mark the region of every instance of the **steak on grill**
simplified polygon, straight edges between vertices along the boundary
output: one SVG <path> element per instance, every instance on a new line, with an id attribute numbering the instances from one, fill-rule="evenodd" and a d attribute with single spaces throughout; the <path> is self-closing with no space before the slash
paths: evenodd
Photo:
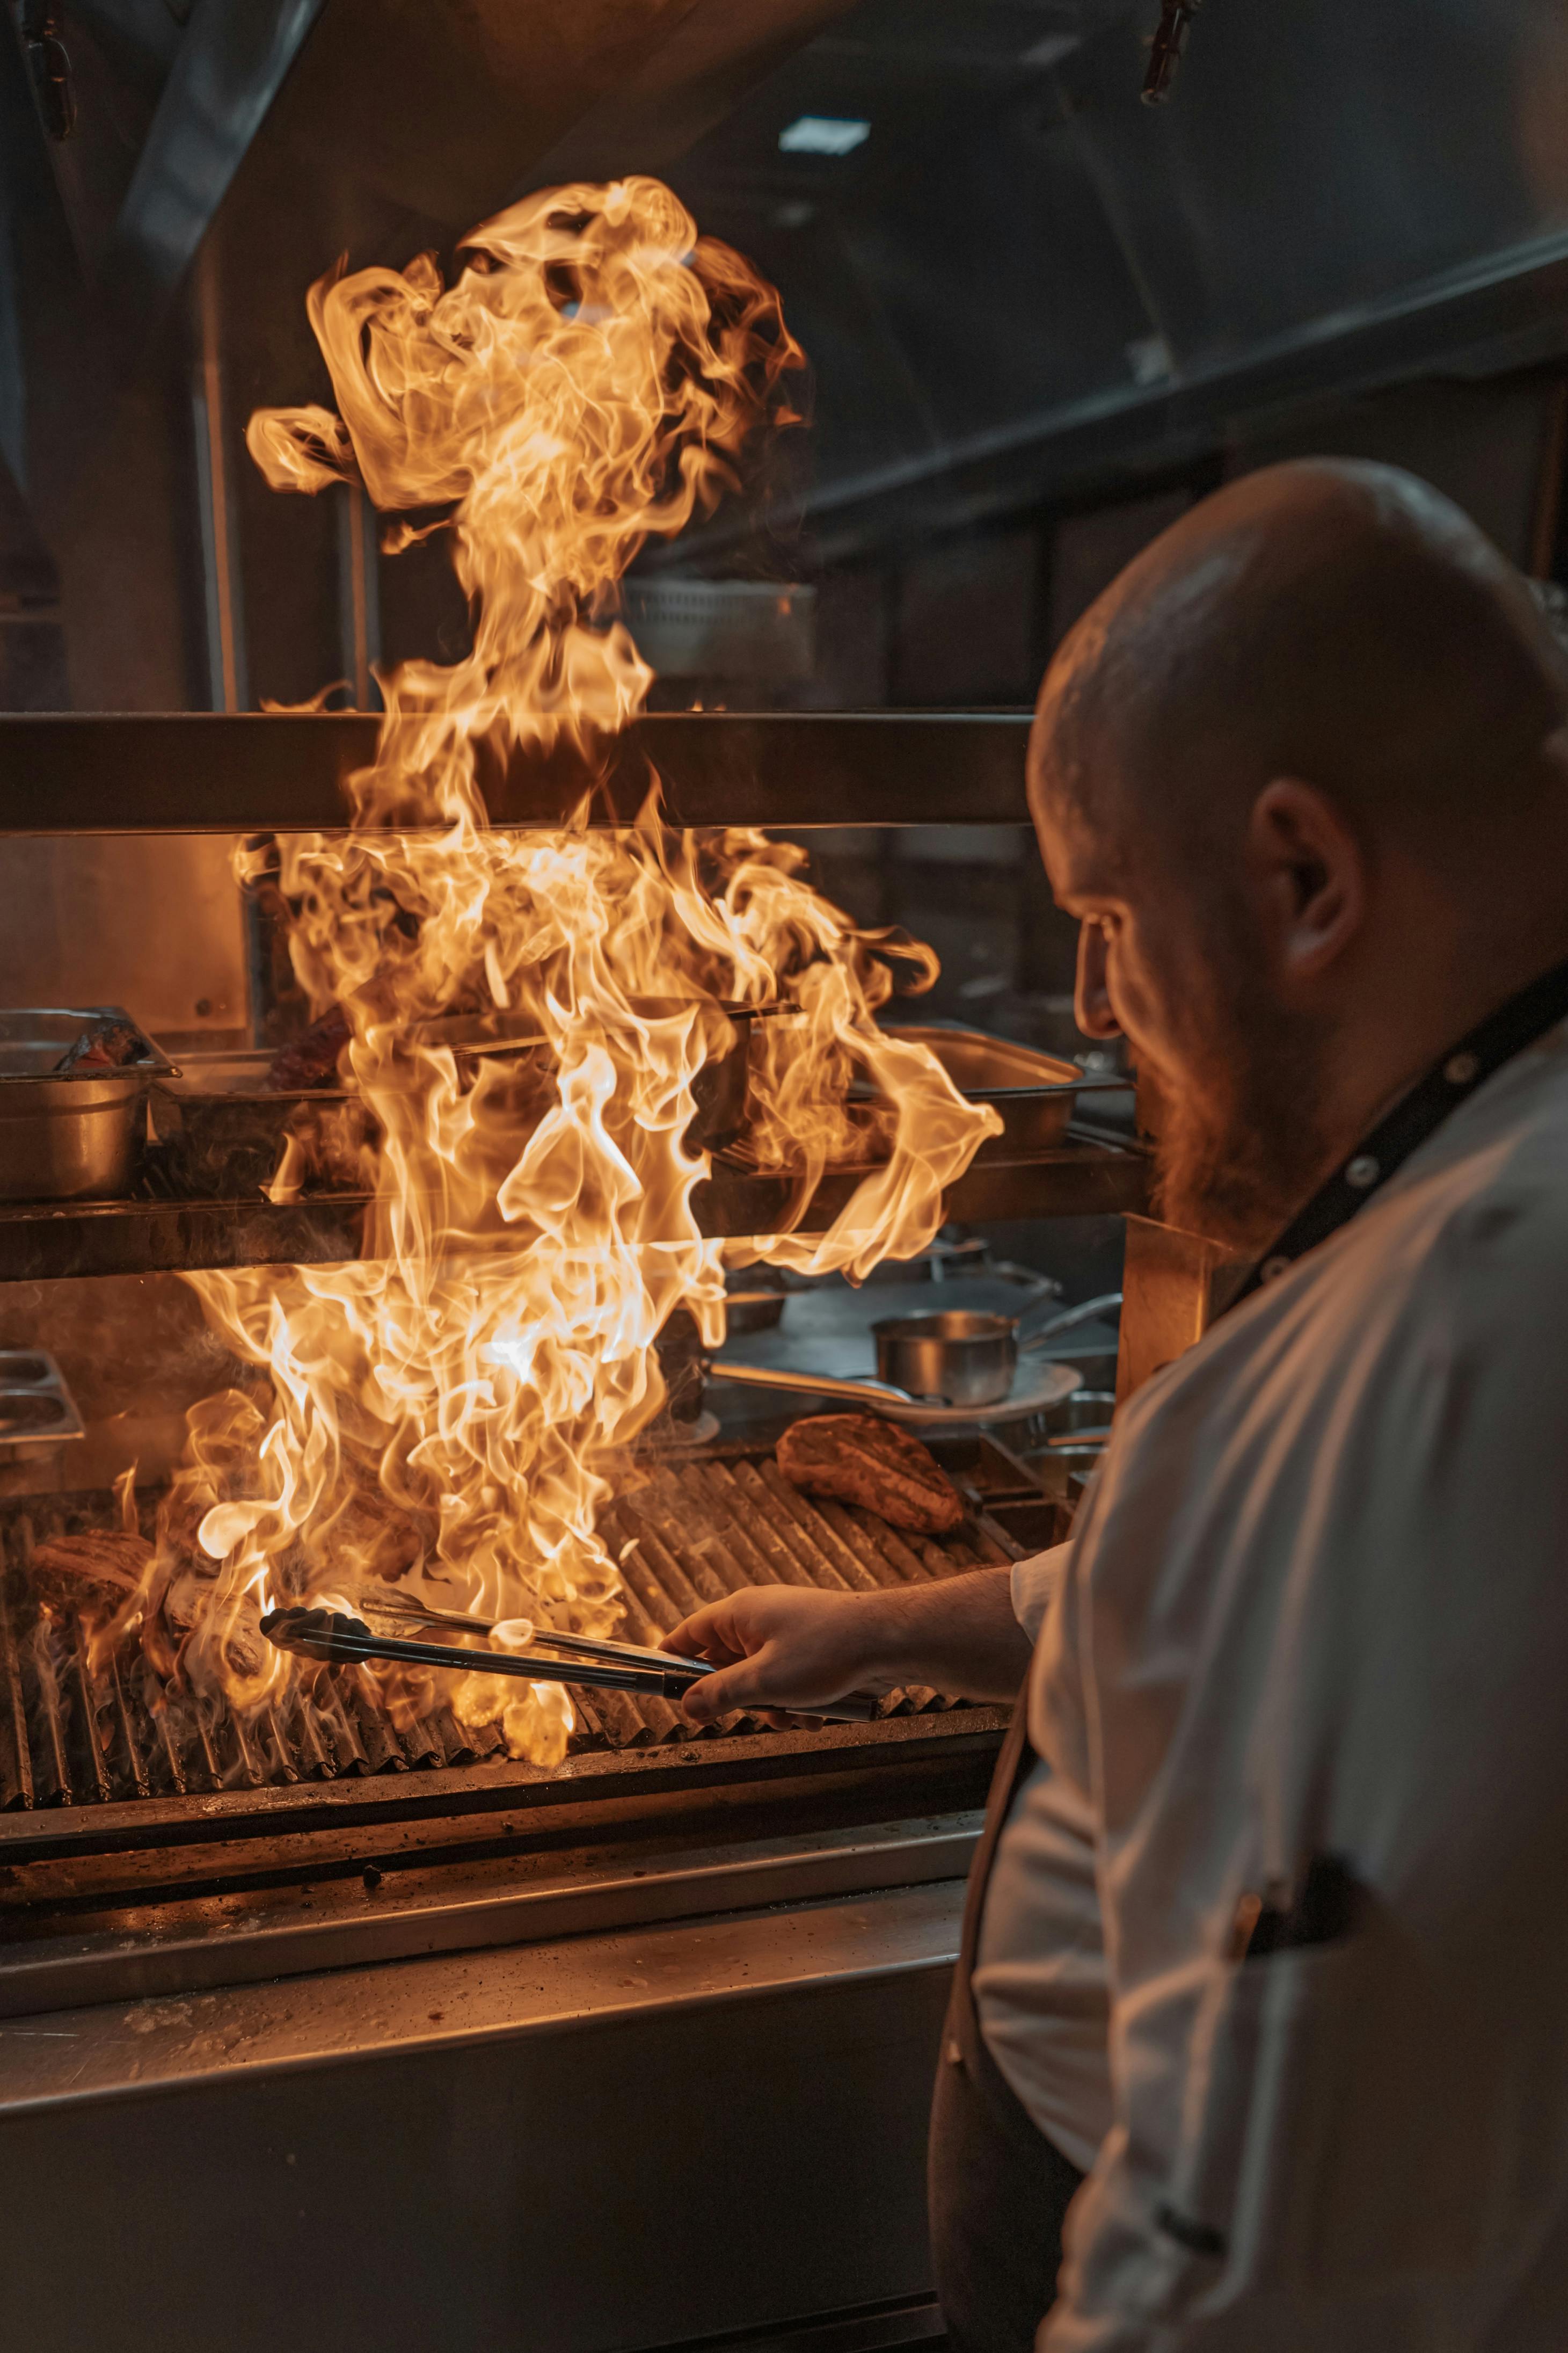
<path id="1" fill-rule="evenodd" d="M 951 1533 L 965 1517 L 963 1502 L 927 1448 L 896 1425 L 869 1415 L 848 1413 L 809 1418 L 795 1423 L 779 1440 L 775 1452 L 779 1469 L 793 1485 L 807 1493 L 833 1497 L 873 1511 L 894 1527 L 933 1535 Z"/>
<path id="2" fill-rule="evenodd" d="M 89 1620 L 107 1616 L 119 1609 L 141 1586 L 153 1557 L 153 1546 L 138 1535 L 120 1532 L 89 1532 L 49 1537 L 34 1545 L 30 1561 L 31 1581 L 40 1602 L 54 1613 L 78 1612 Z"/>
<path id="3" fill-rule="evenodd" d="M 336 1004 L 300 1035 L 279 1049 L 269 1066 L 268 1083 L 270 1092 L 286 1092 L 334 1089 L 342 1084 L 338 1059 L 352 1036 L 347 1014 Z"/>

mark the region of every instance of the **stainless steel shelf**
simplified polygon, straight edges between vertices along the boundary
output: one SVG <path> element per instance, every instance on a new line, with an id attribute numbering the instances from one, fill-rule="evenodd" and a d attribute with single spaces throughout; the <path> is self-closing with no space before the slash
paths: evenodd
<path id="1" fill-rule="evenodd" d="M 486 778 L 487 805 L 496 824 L 557 823 L 590 791 L 603 819 L 633 818 L 658 776 L 671 821 L 694 827 L 736 824 L 784 827 L 1027 822 L 1024 765 L 1030 714 L 1001 712 L 653 714 L 601 744 L 594 760 L 563 745 L 547 757 L 521 753 Z M 363 713 L 19 714 L 0 715 L 0 833 L 257 831 L 331 828 L 346 824 L 345 779 L 374 758 L 378 720 Z"/>
<path id="2" fill-rule="evenodd" d="M 0 1205 L 0 1282 L 274 1263 L 330 1263 L 360 1256 L 368 1196 L 344 1193 L 279 1207 L 261 1197 L 242 1200 L 184 1201 L 150 1200 Z M 1094 1143 L 1071 1144 L 1032 1160 L 976 1163 L 946 1195 L 946 1216 L 967 1224 L 1028 1218 L 1141 1213 L 1147 1206 L 1149 1163 L 1140 1151 Z M 705 1234 L 728 1238 L 778 1230 L 786 1217 L 793 1188 L 789 1178 L 720 1166 L 695 1193 L 697 1213 Z M 826 1175 L 802 1223 L 805 1232 L 823 1231 L 849 1199 L 860 1172 L 847 1170 Z"/>

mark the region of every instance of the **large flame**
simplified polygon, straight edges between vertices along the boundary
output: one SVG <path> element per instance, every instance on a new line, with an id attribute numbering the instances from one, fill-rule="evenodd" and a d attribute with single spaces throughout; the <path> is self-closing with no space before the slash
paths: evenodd
<path id="1" fill-rule="evenodd" d="M 355 779 L 353 830 L 286 841 L 279 883 L 294 912 L 293 962 L 315 1005 L 347 1015 L 344 1071 L 375 1119 L 370 1229 L 357 1263 L 194 1275 L 212 1320 L 257 1377 L 193 1413 L 187 1461 L 162 1513 L 156 1590 L 195 1553 L 212 1585 L 184 1643 L 182 1672 L 259 1708 L 299 1667 L 253 1637 L 259 1606 L 398 1588 L 505 1623 L 520 1646 L 534 1624 L 613 1633 L 620 1581 L 595 1525 L 616 1465 L 664 1402 L 654 1339 L 676 1307 L 691 1310 L 709 1345 L 723 1337 L 721 1244 L 701 1234 L 693 1197 L 711 1161 L 700 1140 L 704 1071 L 750 1044 L 752 1160 L 795 1175 L 796 1224 L 825 1166 L 857 1160 L 867 1172 L 827 1233 L 759 1236 L 742 1253 L 854 1277 L 931 1239 L 942 1197 L 995 1118 L 961 1100 L 931 1054 L 877 1029 L 900 955 L 919 985 L 935 975 L 929 950 L 858 930 L 803 881 L 800 853 L 752 831 L 674 835 L 650 808 L 636 827 L 502 831 L 486 823 L 479 765 L 572 729 L 584 744 L 639 710 L 651 675 L 613 613 L 617 581 L 649 533 L 671 533 L 718 495 L 749 432 L 783 414 L 779 379 L 799 358 L 772 292 L 734 253 L 704 238 L 667 188 L 641 178 L 533 197 L 472 236 L 468 267 L 446 292 L 431 260 L 323 281 L 309 300 L 339 407 L 258 413 L 247 438 L 273 485 L 311 491 L 355 474 L 382 510 L 445 508 L 474 618 L 472 652 L 450 669 L 416 661 L 381 680 L 386 708 L 374 766 Z M 504 1717 L 510 1747 L 545 1763 L 563 1753 L 571 1711 L 559 1685 L 443 1676 L 459 1715 Z M 724 1008 L 792 1008 L 739 1029 Z"/>

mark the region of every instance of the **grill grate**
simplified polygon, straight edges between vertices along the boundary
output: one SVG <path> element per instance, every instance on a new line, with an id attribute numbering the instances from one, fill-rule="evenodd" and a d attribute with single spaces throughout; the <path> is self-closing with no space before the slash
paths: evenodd
<path id="1" fill-rule="evenodd" d="M 81 1626 L 40 1612 L 28 1577 L 32 1546 L 42 1537 L 119 1525 L 110 1498 L 93 1494 L 11 1511 L 0 1525 L 0 1810 L 76 1806 L 368 1776 L 463 1769 L 506 1753 L 500 1726 L 459 1725 L 447 1705 L 408 1723 L 394 1722 L 370 1677 L 354 1666 L 309 1668 L 285 1699 L 248 1717 L 163 1681 L 134 1641 L 94 1674 Z M 601 1531 L 626 1579 L 628 1640 L 648 1645 L 695 1609 L 750 1585 L 780 1582 L 858 1592 L 921 1582 L 1017 1556 L 1020 1548 L 976 1505 L 958 1536 L 942 1541 L 900 1535 L 870 1512 L 799 1495 L 768 1456 L 734 1453 L 660 1465 L 601 1514 Z M 571 1686 L 574 1752 L 643 1748 L 763 1729 L 756 1715 L 732 1715 L 700 1734 L 666 1699 Z M 879 1713 L 897 1716 L 961 1704 L 923 1687 L 889 1694 Z M 156 1498 L 142 1504 L 147 1534 Z"/>

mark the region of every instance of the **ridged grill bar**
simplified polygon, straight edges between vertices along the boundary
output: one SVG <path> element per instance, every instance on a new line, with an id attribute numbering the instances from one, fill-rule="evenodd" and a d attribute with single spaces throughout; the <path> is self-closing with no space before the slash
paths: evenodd
<path id="1" fill-rule="evenodd" d="M 447 1704 L 408 1722 L 394 1721 L 373 1679 L 357 1666 L 307 1666 L 285 1698 L 248 1715 L 160 1676 L 134 1637 L 95 1670 L 81 1623 L 41 1608 L 28 1572 L 34 1545 L 47 1537 L 119 1525 L 110 1497 L 79 1496 L 13 1510 L 0 1525 L 0 1810 L 68 1807 L 377 1775 L 463 1769 L 506 1753 L 500 1725 L 459 1724 Z M 648 1645 L 691 1611 L 748 1586 L 779 1583 L 862 1592 L 930 1580 L 1016 1556 L 1019 1548 L 977 1509 L 957 1536 L 941 1540 L 900 1534 L 870 1512 L 802 1496 L 783 1478 L 770 1454 L 662 1463 L 601 1514 L 600 1531 L 620 1566 L 626 1590 L 626 1639 Z M 572 1686 L 573 1751 L 643 1748 L 762 1729 L 759 1717 L 737 1714 L 700 1734 L 666 1699 Z M 903 1715 L 961 1704 L 922 1687 L 889 1694 L 879 1713 Z M 156 1498 L 142 1507 L 148 1535 Z"/>

